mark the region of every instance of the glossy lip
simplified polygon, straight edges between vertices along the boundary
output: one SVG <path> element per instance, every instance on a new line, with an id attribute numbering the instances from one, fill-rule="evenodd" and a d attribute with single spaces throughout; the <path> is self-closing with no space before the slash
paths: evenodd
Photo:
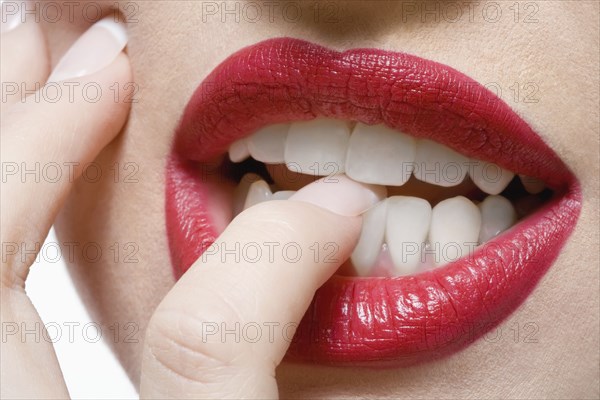
<path id="1" fill-rule="evenodd" d="M 167 166 L 166 219 L 172 262 L 176 277 L 180 277 L 223 228 L 215 210 L 224 207 L 213 194 L 219 178 L 199 172 L 198 165 L 205 166 L 226 152 L 230 143 L 268 124 L 312 119 L 319 116 L 358 121 L 369 124 L 381 123 L 417 137 L 431 138 L 465 155 L 495 163 L 514 172 L 541 179 L 557 194 L 548 204 L 508 231 L 477 249 L 474 254 L 440 268 L 411 276 L 392 278 L 354 278 L 333 276 L 316 294 L 296 333 L 287 355 L 288 359 L 338 365 L 382 366 L 387 367 L 405 366 L 450 354 L 472 342 L 499 323 L 521 304 L 555 260 L 575 225 L 581 208 L 581 193 L 578 181 L 559 158 L 526 123 L 501 100 L 474 80 L 447 66 L 410 55 L 373 49 L 356 49 L 339 52 L 296 39 L 280 38 L 262 42 L 239 51 L 220 64 L 197 89 L 188 104 L 176 134 L 173 150 Z"/>

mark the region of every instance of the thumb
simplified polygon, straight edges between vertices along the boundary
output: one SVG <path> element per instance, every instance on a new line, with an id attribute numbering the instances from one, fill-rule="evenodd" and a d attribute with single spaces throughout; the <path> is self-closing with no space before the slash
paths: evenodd
<path id="1" fill-rule="evenodd" d="M 361 222 L 360 215 L 383 197 L 382 189 L 360 184 L 340 175 L 333 182 L 323 179 L 303 188 L 287 201 L 273 201 L 259 204 L 240 214 L 177 283 L 157 308 L 148 326 L 144 348 L 140 393 L 142 398 L 275 398 L 278 394 L 274 370 L 285 355 L 296 327 L 307 309 L 315 292 L 349 256 L 359 237 Z"/>

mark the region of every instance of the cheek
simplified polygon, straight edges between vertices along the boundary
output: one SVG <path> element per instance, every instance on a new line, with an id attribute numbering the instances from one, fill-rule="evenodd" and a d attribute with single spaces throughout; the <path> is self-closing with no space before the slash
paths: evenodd
<path id="1" fill-rule="evenodd" d="M 76 184 L 55 224 L 58 238 L 62 243 L 75 243 L 72 257 L 65 257 L 73 280 L 93 320 L 107 329 L 112 325 L 135 324 L 137 341 L 107 340 L 134 383 L 139 379 L 142 344 L 147 324 L 153 311 L 174 283 L 167 243 L 164 203 L 166 157 L 169 152 L 172 135 L 187 97 L 178 83 L 156 78 L 166 63 L 172 64 L 171 57 L 167 60 L 162 56 L 152 62 L 142 56 L 147 38 L 141 35 L 135 24 L 129 27 L 130 39 L 128 50 L 135 79 L 136 92 L 127 124 L 120 136 L 108 146 L 86 170 L 85 174 Z M 82 24 L 47 27 L 66 41 L 66 46 L 58 38 L 52 52 L 53 63 L 86 26 Z M 164 34 L 156 40 L 166 40 Z M 115 90 L 111 95 L 118 95 L 119 91 Z"/>
<path id="2" fill-rule="evenodd" d="M 150 144 L 143 146 L 132 145 L 145 139 L 143 130 L 132 131 L 135 121 L 131 120 L 127 131 L 107 147 L 93 163 L 89 165 L 67 200 L 64 208 L 55 224 L 58 238 L 61 243 L 71 243 L 72 256 L 65 257 L 73 280 L 93 320 L 107 330 L 113 324 L 135 326 L 137 342 L 107 340 L 134 382 L 138 380 L 141 357 L 141 347 L 147 323 L 154 309 L 174 283 L 167 247 L 164 219 L 164 166 L 161 157 L 153 157 L 153 151 L 160 153 L 161 143 L 148 139 Z"/>

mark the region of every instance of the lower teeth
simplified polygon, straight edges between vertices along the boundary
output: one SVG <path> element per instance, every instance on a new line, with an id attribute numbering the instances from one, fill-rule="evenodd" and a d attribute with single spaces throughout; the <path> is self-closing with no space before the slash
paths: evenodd
<path id="1" fill-rule="evenodd" d="M 350 260 L 340 272 L 347 275 L 368 276 L 397 276 L 408 275 L 432 268 L 441 266 L 470 254 L 478 246 L 494 238 L 514 225 L 518 219 L 517 209 L 524 200 L 519 200 L 516 207 L 506 197 L 499 195 L 489 195 L 480 202 L 470 200 L 463 196 L 450 197 L 440 201 L 431 206 L 430 202 L 422 198 L 411 196 L 391 196 L 380 202 L 363 214 L 362 232 Z M 292 190 L 278 190 L 277 185 L 270 185 L 257 174 L 249 173 L 242 178 L 234 194 L 234 215 L 258 203 L 275 200 L 286 200 L 296 191 Z M 527 196 L 526 203 L 535 203 L 533 198 L 538 199 L 538 206 L 542 201 L 540 196 Z M 532 204 L 526 204 L 520 207 L 529 207 L 528 213 L 532 211 Z"/>

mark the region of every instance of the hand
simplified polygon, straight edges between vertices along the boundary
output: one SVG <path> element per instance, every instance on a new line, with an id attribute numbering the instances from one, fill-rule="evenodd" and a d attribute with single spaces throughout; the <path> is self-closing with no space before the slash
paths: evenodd
<path id="1" fill-rule="evenodd" d="M 129 110 L 129 104 L 126 100 L 131 94 L 132 85 L 126 85 L 132 78 L 128 57 L 122 51 L 126 43 L 125 28 L 108 18 L 92 26 L 70 49 L 50 74 L 49 61 L 44 37 L 39 26 L 29 20 L 2 34 L 1 74 L 2 82 L 1 135 L 2 184 L 1 191 L 1 232 L 2 252 L 0 314 L 3 330 L 6 324 L 16 324 L 20 327 L 44 326 L 24 289 L 26 278 L 36 255 L 31 249 L 39 249 L 74 182 L 82 172 L 82 167 L 93 160 L 97 155 L 119 132 L 125 123 Z M 65 398 L 69 396 L 51 343 L 44 341 L 21 341 L 21 335 L 7 335 L 2 344 L 0 372 L 2 380 L 1 398 Z M 38 168 L 50 171 L 45 179 L 37 179 L 30 171 Z M 47 82 L 36 95 L 28 93 L 36 84 Z M 117 99 L 110 87 L 116 84 L 123 89 Z"/>
<path id="2" fill-rule="evenodd" d="M 198 260 L 172 289 L 156 310 L 147 329 L 143 352 L 141 396 L 147 398 L 277 398 L 275 369 L 286 353 L 293 330 L 248 341 L 214 335 L 214 329 L 229 329 L 237 323 L 241 325 L 278 322 L 280 326 L 297 326 L 316 291 L 349 256 L 358 238 L 361 221 L 359 214 L 377 201 L 377 196 L 367 187 L 343 178 L 337 183 L 315 183 L 298 192 L 290 201 L 269 202 L 250 208 L 236 218 L 216 241 L 212 250 Z M 108 18 L 94 25 L 76 42 L 50 74 L 44 39 L 39 27 L 32 23 L 22 24 L 2 36 L 2 153 L 3 173 L 1 205 L 2 225 L 1 322 L 28 326 L 42 322 L 24 290 L 27 275 L 36 255 L 26 250 L 42 243 L 83 165 L 91 161 L 121 131 L 129 111 L 129 103 L 123 100 L 130 92 L 122 91 L 123 98 L 116 102 L 110 87 L 116 83 L 125 88 L 132 78 L 127 55 L 122 51 L 127 41 L 124 27 Z M 65 398 L 69 396 L 51 342 L 20 341 L 20 335 L 8 335 L 1 348 L 2 398 Z M 252 262 L 243 258 L 237 263 L 222 257 L 222 248 L 249 243 L 296 243 L 304 252 L 298 260 L 283 259 L 281 253 Z M 72 86 L 74 97 L 62 96 L 56 101 L 22 92 L 21 81 L 29 88 L 37 82 L 60 86 L 65 95 Z M 23 170 L 51 164 L 65 167 L 59 180 L 28 180 Z M 312 243 L 332 243 L 339 245 L 334 262 L 316 259 L 309 250 Z M 104 95 L 92 103 L 79 89 L 90 83 L 100 86 Z"/>

